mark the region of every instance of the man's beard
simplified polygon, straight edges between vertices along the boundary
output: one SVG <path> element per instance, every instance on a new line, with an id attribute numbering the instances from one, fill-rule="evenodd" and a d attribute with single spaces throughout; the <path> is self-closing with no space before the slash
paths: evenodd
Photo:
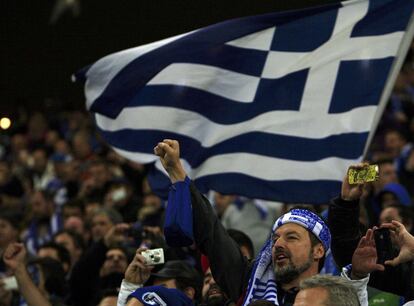
<path id="1" fill-rule="evenodd" d="M 216 285 L 212 285 L 207 293 L 205 299 L 204 297 L 202 306 L 223 306 L 227 300 L 223 293 L 221 292 L 220 288 Z M 212 296 L 209 294 L 211 290 L 214 290 L 212 289 L 217 290 L 221 293 L 220 294 L 216 294 Z"/>
<path id="2" fill-rule="evenodd" d="M 276 250 L 275 254 L 275 258 L 277 258 L 277 254 L 283 254 L 287 256 L 288 262 L 285 266 L 280 267 L 276 264 L 276 260 L 274 260 L 273 265 L 275 277 L 276 282 L 283 284 L 288 284 L 300 276 L 304 272 L 310 268 L 313 262 L 312 250 L 309 253 L 308 261 L 303 264 L 299 266 L 295 266 L 292 261 L 291 257 L 292 257 L 290 252 L 286 250 L 284 251 Z"/>

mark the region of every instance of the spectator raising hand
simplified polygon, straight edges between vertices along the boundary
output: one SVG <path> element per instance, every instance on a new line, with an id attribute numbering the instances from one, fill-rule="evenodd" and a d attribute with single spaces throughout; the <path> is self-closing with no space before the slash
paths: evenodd
<path id="1" fill-rule="evenodd" d="M 26 250 L 23 244 L 19 243 L 11 243 L 6 249 L 3 255 L 3 259 L 8 268 L 13 272 L 16 278 L 18 285 L 19 290 L 29 306 L 51 306 L 51 305 L 45 296 L 40 292 L 39 288 L 35 286 L 28 273 L 26 269 L 25 258 L 26 260 Z"/>
<path id="2" fill-rule="evenodd" d="M 26 250 L 23 244 L 19 243 L 11 243 L 6 249 L 3 256 L 3 259 L 5 263 L 12 272 L 15 273 L 21 272 L 22 269 L 25 269 Z"/>
<path id="3" fill-rule="evenodd" d="M 404 225 L 397 221 L 393 220 L 392 223 L 385 223 L 380 226 L 389 229 L 392 238 L 397 244 L 400 250 L 398 256 L 391 260 L 385 261 L 385 265 L 396 266 L 402 263 L 414 260 L 414 236 L 409 233 L 404 226 Z"/>
<path id="4" fill-rule="evenodd" d="M 355 169 L 357 170 L 362 169 L 368 166 L 370 164 L 366 163 L 361 163 L 354 165 L 350 166 L 344 179 L 342 183 L 341 192 L 341 198 L 346 201 L 352 201 L 360 199 L 363 193 L 364 183 L 360 184 L 352 184 L 354 185 L 349 184 L 349 180 L 348 175 L 350 169 Z"/>
<path id="5" fill-rule="evenodd" d="M 376 263 L 377 259 L 377 254 L 373 232 L 375 232 L 371 229 L 368 229 L 365 236 L 362 237 L 353 255 L 352 260 L 352 266 L 351 279 L 361 279 L 367 277 L 370 272 L 377 271 L 384 271 L 384 266 Z"/>

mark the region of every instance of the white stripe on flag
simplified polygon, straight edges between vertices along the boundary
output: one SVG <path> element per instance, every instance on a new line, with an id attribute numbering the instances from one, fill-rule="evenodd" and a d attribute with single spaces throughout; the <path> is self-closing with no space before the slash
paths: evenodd
<path id="1" fill-rule="evenodd" d="M 102 129 L 108 131 L 116 131 L 124 129 L 170 131 L 190 137 L 201 142 L 202 146 L 209 147 L 226 140 L 242 134 L 258 131 L 278 135 L 282 135 L 315 139 L 319 139 L 344 133 L 357 133 L 369 131 L 377 106 L 368 106 L 355 108 L 347 112 L 336 114 L 317 114 L 309 112 L 285 111 L 273 111 L 262 114 L 252 119 L 239 123 L 226 125 L 215 123 L 200 114 L 190 111 L 169 107 L 146 106 L 125 108 L 115 120 L 96 113 L 96 124 Z M 320 120 L 314 120 L 317 115 Z M 178 124 L 183 121 L 187 124 Z"/>
<path id="2" fill-rule="evenodd" d="M 248 103 L 253 102 L 260 79 L 260 78 L 223 69 L 212 66 L 198 64 L 176 63 L 168 66 L 155 76 L 147 85 L 174 85 L 191 87 L 209 92 L 235 101 Z"/>

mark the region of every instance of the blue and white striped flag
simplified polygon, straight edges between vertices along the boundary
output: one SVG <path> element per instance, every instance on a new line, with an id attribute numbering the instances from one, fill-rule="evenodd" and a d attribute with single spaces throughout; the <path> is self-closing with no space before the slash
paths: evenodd
<path id="1" fill-rule="evenodd" d="M 411 17 L 414 5 L 414 0 L 355 0 L 304 10 L 269 14 L 232 20 L 146 45 L 122 51 L 105 57 L 76 74 L 76 79 L 85 81 L 85 91 L 88 109 L 94 113 L 98 129 L 111 146 L 123 156 L 142 163 L 155 163 L 156 170 L 162 168 L 153 152 L 153 147 L 165 137 L 180 141 L 182 158 L 189 175 L 203 192 L 210 189 L 249 197 L 294 202 L 323 203 L 338 192 L 343 175 L 350 164 L 361 159 L 378 121 L 412 37 Z M 153 185 L 161 184 L 165 181 L 150 176 Z"/>

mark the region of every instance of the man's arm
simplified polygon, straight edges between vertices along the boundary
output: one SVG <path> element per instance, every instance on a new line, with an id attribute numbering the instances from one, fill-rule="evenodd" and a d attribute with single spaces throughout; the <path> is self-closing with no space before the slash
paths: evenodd
<path id="1" fill-rule="evenodd" d="M 359 200 L 362 195 L 364 186 L 363 184 L 350 185 L 348 182 L 348 175 L 346 175 L 343 181 L 340 197 L 334 200 L 329 207 L 328 224 L 330 228 L 332 237 L 331 247 L 335 262 L 340 266 L 345 266 L 352 262 L 353 255 L 358 246 L 359 241 L 362 237 L 361 226 L 359 222 Z M 369 285 L 375 288 L 407 297 L 409 292 L 411 291 L 410 287 L 409 274 L 406 267 L 401 266 L 395 267 L 386 266 L 384 271 L 373 271 L 370 277 Z M 357 169 L 363 167 L 368 164 L 359 164 L 350 167 Z"/>
<path id="2" fill-rule="evenodd" d="M 352 267 L 345 267 L 342 272 L 341 276 L 349 280 L 354 288 L 356 289 L 361 306 L 368 306 L 368 296 L 367 287 L 370 273 L 377 271 L 384 271 L 384 266 L 376 263 L 377 259 L 377 254 L 375 246 L 375 242 L 373 236 L 373 229 L 368 229 L 365 236 L 363 236 L 359 242 L 357 247 L 352 257 Z"/>
<path id="3" fill-rule="evenodd" d="M 363 235 L 360 230 L 359 215 L 359 200 L 363 191 L 363 185 L 350 185 L 348 181 L 348 175 L 346 175 L 343 181 L 340 196 L 332 201 L 329 207 L 328 218 L 328 225 L 331 231 L 332 239 L 331 248 L 334 259 L 338 266 L 342 267 L 347 265 L 351 262 L 353 254 L 358 245 L 359 241 Z M 362 168 L 366 164 L 359 164 L 351 167 L 355 168 Z"/>
<path id="4" fill-rule="evenodd" d="M 193 219 L 193 233 L 196 245 L 209 259 L 213 277 L 222 290 L 226 293 L 231 300 L 236 301 L 242 294 L 248 279 L 248 264 L 246 260 L 242 255 L 238 246 L 228 234 L 214 213 L 210 203 L 197 189 L 192 182 L 189 185 L 190 195 Z M 186 174 L 181 164 L 179 157 L 179 145 L 177 141 L 167 139 L 157 145 L 154 149 L 155 154 L 158 155 L 173 184 L 183 184 Z M 174 185 L 171 192 L 175 192 L 175 187 Z"/>
<path id="5" fill-rule="evenodd" d="M 132 299 L 127 303 L 129 295 L 137 289 L 142 287 L 146 283 L 150 276 L 152 270 L 155 266 L 147 266 L 145 263 L 145 258 L 140 254 L 147 248 L 138 248 L 133 259 L 127 268 L 125 272 L 124 278 L 122 281 L 119 293 L 118 295 L 117 306 L 134 305 L 142 305 L 138 300 Z"/>
<path id="6" fill-rule="evenodd" d="M 19 243 L 11 243 L 6 249 L 3 256 L 3 260 L 8 267 L 13 272 L 18 284 L 19 291 L 22 295 L 26 301 L 29 306 L 52 306 L 47 299 L 40 291 L 35 285 L 31 279 L 26 269 L 25 260 L 26 254 L 26 250 L 23 244 Z"/>

